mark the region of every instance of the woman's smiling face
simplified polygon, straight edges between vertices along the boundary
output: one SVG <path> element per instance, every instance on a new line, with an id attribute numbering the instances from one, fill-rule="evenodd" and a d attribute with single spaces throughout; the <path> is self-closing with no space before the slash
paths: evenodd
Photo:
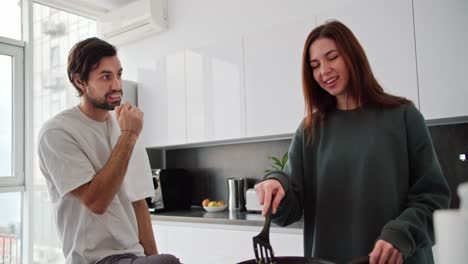
<path id="1" fill-rule="evenodd" d="M 346 98 L 347 90 L 349 82 L 349 73 L 348 68 L 344 59 L 337 48 L 334 40 L 327 38 L 319 38 L 313 42 L 309 49 L 310 64 L 312 69 L 314 78 L 323 89 L 333 96 Z"/>

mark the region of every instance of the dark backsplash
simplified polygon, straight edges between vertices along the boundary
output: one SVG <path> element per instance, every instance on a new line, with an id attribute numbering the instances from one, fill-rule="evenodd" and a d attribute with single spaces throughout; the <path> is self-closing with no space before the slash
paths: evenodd
<path id="1" fill-rule="evenodd" d="M 170 149 L 165 151 L 165 168 L 184 168 L 191 172 L 194 178 L 194 185 L 192 191 L 192 204 L 197 205 L 205 198 L 227 201 L 228 196 L 227 189 L 227 179 L 231 177 L 240 177 L 248 179 L 248 187 L 250 188 L 263 177 L 263 171 L 272 165 L 267 156 L 282 156 L 288 149 L 291 139 L 284 139 L 280 140 L 201 147 Z M 456 194 L 456 188 L 460 182 L 468 181 L 468 162 L 459 160 L 459 154 L 468 154 L 468 123 L 451 125 L 435 126 L 429 127 L 437 155 L 443 171 L 447 178 L 452 191 L 452 197 L 451 208 L 458 208 L 459 200 Z M 153 149 L 148 149 L 152 168 L 159 168 L 164 167 L 163 150 Z"/>
<path id="2" fill-rule="evenodd" d="M 461 153 L 468 156 L 468 123 L 459 124 L 436 126 L 430 126 L 429 130 L 431 134 L 435 150 L 438 156 L 439 162 L 451 188 L 452 193 L 451 208 L 459 208 L 459 198 L 456 192 L 459 183 L 468 181 L 468 161 L 461 161 L 459 157 Z"/>
<path id="3" fill-rule="evenodd" d="M 259 180 L 263 178 L 263 171 L 271 166 L 267 157 L 272 155 L 277 157 L 283 155 L 288 149 L 291 139 L 282 140 L 224 145 L 166 150 L 166 168 L 184 168 L 191 172 L 194 178 L 194 183 L 192 197 L 192 204 L 199 205 L 203 199 L 207 198 L 227 201 L 228 197 L 227 186 L 227 179 L 233 177 L 247 178 L 247 187 L 250 188 Z"/>

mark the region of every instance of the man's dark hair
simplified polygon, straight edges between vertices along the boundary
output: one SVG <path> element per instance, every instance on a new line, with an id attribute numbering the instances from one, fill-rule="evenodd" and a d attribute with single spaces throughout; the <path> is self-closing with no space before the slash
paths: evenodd
<path id="1" fill-rule="evenodd" d="M 99 61 L 104 57 L 111 57 L 116 55 L 117 51 L 115 47 L 107 42 L 95 37 L 92 38 L 89 38 L 79 42 L 71 49 L 68 58 L 67 74 L 70 81 L 78 92 L 78 96 L 82 96 L 83 94 L 82 90 L 77 86 L 73 80 L 75 75 L 78 75 L 78 79 L 87 83 L 90 71 L 98 66 Z"/>

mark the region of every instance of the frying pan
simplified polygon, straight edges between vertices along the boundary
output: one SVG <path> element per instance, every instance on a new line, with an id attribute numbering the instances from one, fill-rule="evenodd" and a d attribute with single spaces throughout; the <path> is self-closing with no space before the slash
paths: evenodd
<path id="1" fill-rule="evenodd" d="M 300 257 L 275 257 L 275 263 L 273 264 L 337 264 L 334 262 L 316 258 Z M 349 264 L 368 264 L 369 262 L 369 258 L 368 256 L 364 256 L 352 260 Z M 255 259 L 251 259 L 251 260 L 244 261 L 237 264 L 259 264 L 261 263 L 257 263 Z"/>
<path id="2" fill-rule="evenodd" d="M 336 264 L 336 263 L 323 260 L 315 258 L 297 257 L 275 257 L 275 261 L 274 264 Z M 239 264 L 258 264 L 255 259 L 251 259 L 253 260 L 249 260 L 238 263 Z"/>
<path id="3" fill-rule="evenodd" d="M 254 259 L 249 260 L 238 263 L 239 264 L 336 264 L 336 263 L 322 259 L 306 257 L 289 257 L 291 256 L 283 257 L 274 257 L 274 262 L 270 263 L 262 263 L 258 262 Z M 265 216 L 264 229 L 261 231 L 260 236 L 266 230 L 269 235 L 270 225 L 271 220 L 269 216 L 270 216 L 272 208 L 271 203 L 270 206 L 266 218 Z M 369 256 L 363 256 L 352 260 L 348 264 L 369 264 Z M 255 244 L 255 236 L 254 239 L 254 251 L 258 249 Z M 257 254 L 257 252 L 254 253 Z M 269 240 L 268 243 L 269 245 Z"/>

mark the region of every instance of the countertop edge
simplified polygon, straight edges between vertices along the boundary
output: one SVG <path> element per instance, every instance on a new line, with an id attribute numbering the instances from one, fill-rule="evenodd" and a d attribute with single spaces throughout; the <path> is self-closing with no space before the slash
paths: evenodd
<path id="1" fill-rule="evenodd" d="M 243 230 L 254 231 L 260 231 L 263 226 L 264 221 L 256 220 L 234 219 L 213 218 L 195 217 L 178 216 L 168 215 L 159 215 L 151 214 L 151 220 L 155 225 L 160 224 L 177 226 L 194 227 L 207 227 L 217 229 Z M 273 223 L 271 225 L 271 232 L 276 233 L 303 234 L 303 222 L 298 222 L 291 225 L 284 227 L 279 226 Z"/>

